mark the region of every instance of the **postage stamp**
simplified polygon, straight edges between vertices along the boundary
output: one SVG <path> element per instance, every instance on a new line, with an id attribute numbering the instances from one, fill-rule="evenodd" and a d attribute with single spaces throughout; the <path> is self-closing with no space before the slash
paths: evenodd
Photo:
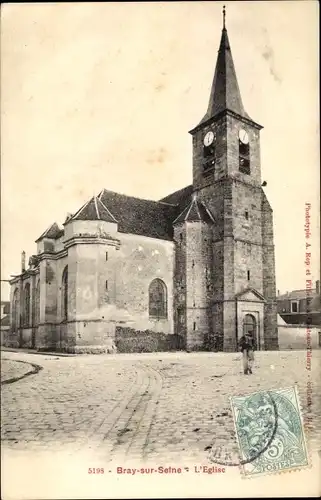
<path id="1" fill-rule="evenodd" d="M 246 396 L 232 397 L 231 404 L 239 450 L 241 470 L 244 475 L 249 476 L 286 471 L 309 466 L 308 454 L 298 396 L 296 386 L 284 389 L 278 389 L 253 393 Z"/>

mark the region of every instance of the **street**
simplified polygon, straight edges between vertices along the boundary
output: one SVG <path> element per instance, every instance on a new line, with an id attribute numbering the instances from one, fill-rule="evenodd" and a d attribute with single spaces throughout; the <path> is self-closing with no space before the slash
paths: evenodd
<path id="1" fill-rule="evenodd" d="M 264 390 L 297 384 L 299 392 L 309 445 L 312 451 L 318 451 L 321 432 L 320 410 L 321 404 L 320 378 L 318 372 L 321 351 L 313 351 L 311 372 L 306 371 L 306 351 L 257 352 L 252 376 L 243 376 L 240 353 L 167 353 L 72 356 L 38 355 L 28 353 L 2 352 L 2 381 L 12 378 L 16 370 L 17 379 L 38 366 L 38 372 L 2 386 L 2 417 L 1 422 L 2 454 L 9 468 L 10 458 L 18 456 L 53 457 L 58 461 L 67 456 L 73 460 L 85 456 L 86 468 L 113 470 L 114 464 L 128 469 L 134 464 L 148 464 L 153 467 L 170 465 L 178 467 L 187 464 L 215 465 L 208 460 L 208 450 L 213 447 L 223 447 L 227 455 L 235 457 L 236 443 L 229 397 Z M 307 393 L 309 375 L 311 383 Z"/>

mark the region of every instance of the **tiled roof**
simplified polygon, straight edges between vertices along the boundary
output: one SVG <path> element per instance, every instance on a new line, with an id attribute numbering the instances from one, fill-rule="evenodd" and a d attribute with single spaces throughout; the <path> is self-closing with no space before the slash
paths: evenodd
<path id="1" fill-rule="evenodd" d="M 179 206 L 183 208 L 185 207 L 188 201 L 191 197 L 193 192 L 193 185 L 190 185 L 177 191 L 159 200 L 160 202 L 164 202 Z"/>
<path id="2" fill-rule="evenodd" d="M 184 222 L 197 222 L 201 221 L 210 224 L 214 222 L 214 219 L 211 213 L 202 202 L 198 201 L 194 195 L 192 200 L 175 220 L 173 224 L 178 224 Z"/>
<path id="3" fill-rule="evenodd" d="M 171 240 L 173 237 L 173 231 L 172 222 L 177 216 L 178 207 L 164 202 L 148 200 L 125 195 L 104 189 L 100 194 L 99 198 L 106 208 L 108 208 L 118 222 L 118 231 L 125 233 L 136 234 L 156 238 Z"/>
<path id="4" fill-rule="evenodd" d="M 60 228 L 56 222 L 55 221 L 52 225 L 47 228 L 47 230 L 35 241 L 37 242 L 44 238 L 45 237 L 51 239 L 56 239 L 63 235 L 64 234 L 64 230 Z"/>
<path id="5" fill-rule="evenodd" d="M 94 196 L 79 209 L 68 221 L 75 220 L 101 220 L 112 223 L 116 223 L 117 221 L 114 216 L 103 203 L 98 197 Z"/>

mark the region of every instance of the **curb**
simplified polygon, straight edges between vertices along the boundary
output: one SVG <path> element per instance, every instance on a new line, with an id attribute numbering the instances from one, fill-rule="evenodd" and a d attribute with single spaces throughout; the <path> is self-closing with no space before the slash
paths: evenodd
<path id="1" fill-rule="evenodd" d="M 21 376 L 17 377 L 12 377 L 12 378 L 1 381 L 1 385 L 3 385 L 13 383 L 18 381 L 26 377 L 35 374 L 37 374 L 41 369 L 42 371 L 43 367 L 39 365 L 19 360 L 13 360 L 5 358 L 3 358 L 4 360 L 13 361 L 29 365 L 33 367 L 33 370 L 31 370 L 27 372 Z"/>
<path id="2" fill-rule="evenodd" d="M 8 352 L 23 353 L 39 355 L 49 355 L 58 357 L 79 356 L 79 355 L 72 353 L 48 352 L 50 351 L 38 351 L 29 349 L 17 348 L 6 348 L 1 346 L 1 352 Z"/>

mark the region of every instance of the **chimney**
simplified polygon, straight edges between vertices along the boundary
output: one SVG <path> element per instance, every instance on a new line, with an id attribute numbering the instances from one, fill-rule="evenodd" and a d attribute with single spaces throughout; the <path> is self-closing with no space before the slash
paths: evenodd
<path id="1" fill-rule="evenodd" d="M 21 258 L 21 271 L 22 273 L 25 272 L 26 269 L 25 265 L 26 261 L 26 255 L 25 251 L 22 251 Z"/>
<path id="2" fill-rule="evenodd" d="M 320 280 L 317 280 L 316 283 L 316 294 L 319 295 L 320 295 Z"/>
<path id="3" fill-rule="evenodd" d="M 277 294 L 279 297 L 280 293 L 280 290 L 277 290 Z"/>

